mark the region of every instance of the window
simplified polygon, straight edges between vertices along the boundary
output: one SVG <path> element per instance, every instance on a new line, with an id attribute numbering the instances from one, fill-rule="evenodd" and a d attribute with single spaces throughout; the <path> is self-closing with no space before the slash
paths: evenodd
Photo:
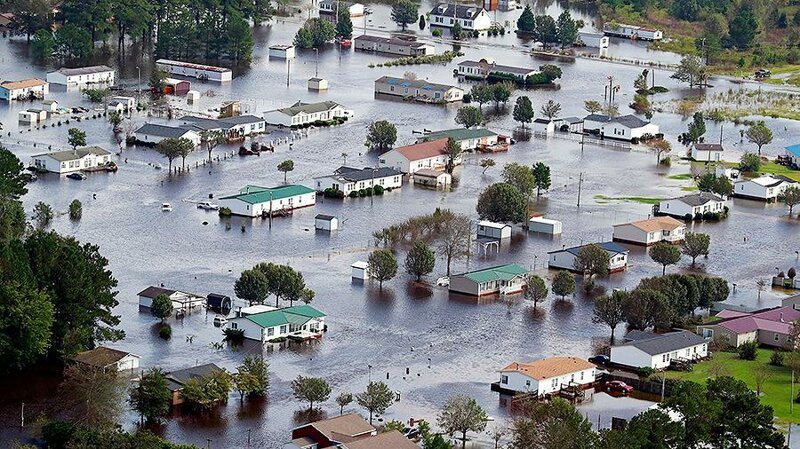
<path id="1" fill-rule="evenodd" d="M 530 388 L 531 384 L 531 381 L 530 380 L 526 380 L 526 384 L 525 382 L 526 388 Z"/>
<path id="2" fill-rule="evenodd" d="M 288 325 L 283 325 L 281 326 L 280 327 L 280 334 L 286 334 L 288 329 L 287 326 Z"/>
<path id="3" fill-rule="evenodd" d="M 552 379 L 551 385 L 553 389 L 557 388 L 558 384 L 558 382 L 556 378 Z"/>
<path id="4" fill-rule="evenodd" d="M 230 325 L 231 329 L 238 329 L 238 323 L 234 322 Z"/>
<path id="5" fill-rule="evenodd" d="M 267 329 L 267 336 L 273 336 L 274 334 L 274 327 L 273 329 L 272 327 Z"/>
<path id="6" fill-rule="evenodd" d="M 508 376 L 506 375 L 501 375 L 501 383 L 504 384 L 508 384 Z"/>
<path id="7" fill-rule="evenodd" d="M 779 341 L 779 334 L 775 333 L 774 336 L 774 341 L 777 341 L 775 342 Z"/>

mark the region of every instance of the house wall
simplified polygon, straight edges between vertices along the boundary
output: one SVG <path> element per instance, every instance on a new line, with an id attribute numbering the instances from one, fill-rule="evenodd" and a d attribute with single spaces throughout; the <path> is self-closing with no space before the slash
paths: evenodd
<path id="1" fill-rule="evenodd" d="M 511 237 L 512 230 L 510 226 L 503 226 L 499 228 L 491 227 L 478 224 L 477 231 L 477 237 L 486 237 L 498 239 L 508 238 Z"/>
<path id="2" fill-rule="evenodd" d="M 501 372 L 500 387 L 519 392 L 529 392 L 537 394 L 539 396 L 559 391 L 562 386 L 566 386 L 571 382 L 577 383 L 583 386 L 594 383 L 595 379 L 595 368 L 589 368 L 560 376 L 539 380 L 533 378 L 517 371 L 509 371 Z M 506 376 L 505 380 L 502 376 Z M 505 384 L 503 380 L 507 381 Z"/>
<path id="3" fill-rule="evenodd" d="M 232 77 L 232 71 L 221 71 L 206 70 L 160 62 L 156 62 L 156 67 L 172 75 L 177 75 L 196 78 L 200 78 L 204 75 L 208 81 L 213 81 L 220 82 L 231 81 Z"/>
<path id="4" fill-rule="evenodd" d="M 30 93 L 33 93 L 36 98 L 42 98 L 49 94 L 49 84 L 46 83 L 42 85 L 18 89 L 7 89 L 0 86 L 0 99 L 8 101 L 16 100 L 20 98 L 27 99 Z"/>
<path id="5" fill-rule="evenodd" d="M 454 292 L 475 296 L 479 296 L 478 283 L 474 282 L 466 277 L 458 275 L 460 276 L 451 276 L 450 279 L 449 291 Z"/>
<path id="6" fill-rule="evenodd" d="M 583 127 L 584 131 L 590 131 L 601 130 L 605 124 L 609 123 L 605 121 L 596 121 L 588 119 L 585 119 L 583 123 Z"/>
<path id="7" fill-rule="evenodd" d="M 530 125 L 531 130 L 536 133 L 550 134 L 554 133 L 555 129 L 555 121 L 550 121 L 546 123 L 537 122 L 533 121 Z"/>
<path id="8" fill-rule="evenodd" d="M 248 319 L 244 317 L 230 319 L 226 325 L 226 327 L 233 329 L 240 329 L 244 330 L 244 337 L 251 340 L 265 342 L 267 339 L 266 335 L 267 333 L 265 329 Z M 273 336 L 268 338 L 274 338 Z"/>
<path id="9" fill-rule="evenodd" d="M 409 86 L 403 86 L 396 84 L 392 84 L 375 81 L 375 93 L 378 94 L 403 97 L 429 98 L 435 101 L 454 102 L 463 100 L 464 91 L 455 87 L 451 87 L 445 90 L 441 89 L 430 90 Z"/>
<path id="10" fill-rule="evenodd" d="M 223 199 L 219 199 L 219 205 L 222 207 L 228 207 L 233 214 L 242 216 L 257 217 L 272 210 L 273 212 L 282 209 L 294 209 L 311 206 L 315 205 L 316 193 L 312 192 L 307 194 L 297 195 L 291 197 L 273 200 L 273 205 L 270 209 L 270 201 L 266 201 L 261 203 L 250 204 L 237 198 Z"/>
<path id="11" fill-rule="evenodd" d="M 338 219 L 334 218 L 331 220 L 319 219 L 315 219 L 315 229 L 330 231 L 338 229 Z"/>
<path id="12" fill-rule="evenodd" d="M 479 296 L 495 294 L 503 290 L 507 293 L 514 293 L 522 291 L 525 285 L 523 278 L 519 276 L 509 281 L 500 280 L 498 281 L 495 280 L 483 283 L 477 283 L 463 276 L 454 276 L 450 278 L 450 286 L 448 290 L 474 296 Z"/>
<path id="13" fill-rule="evenodd" d="M 712 202 L 705 204 L 707 205 L 693 207 L 677 199 L 662 201 L 659 206 L 659 212 L 665 214 L 677 217 L 682 218 L 687 214 L 695 215 L 698 213 L 713 212 L 720 213 L 724 211 L 725 202 Z"/>
<path id="14" fill-rule="evenodd" d="M 676 243 L 682 241 L 685 236 L 685 227 L 681 227 L 673 231 L 665 230 L 658 230 L 650 232 L 646 232 L 635 226 L 630 224 L 613 227 L 613 240 L 630 243 L 634 243 L 647 246 L 654 244 L 661 241 L 666 241 L 672 243 Z"/>
<path id="15" fill-rule="evenodd" d="M 69 86 L 98 83 L 111 84 L 115 83 L 115 71 L 106 71 L 89 74 L 66 76 L 58 72 L 52 72 L 47 74 L 46 81 L 50 83 Z"/>
<path id="16" fill-rule="evenodd" d="M 434 52 L 434 47 L 430 45 L 426 44 L 415 48 L 410 45 L 400 45 L 392 43 L 370 41 L 366 39 L 361 39 L 355 38 L 355 50 L 373 51 L 402 56 L 419 56 L 433 54 Z"/>
<path id="17" fill-rule="evenodd" d="M 559 251 L 554 253 L 549 254 L 548 265 L 551 268 L 560 268 L 575 272 L 574 263 L 576 256 L 567 251 Z M 621 271 L 627 266 L 627 254 L 621 253 L 610 257 L 609 268 L 610 272 Z"/>
<path id="18" fill-rule="evenodd" d="M 141 142 L 157 144 L 166 138 L 162 136 L 146 134 L 147 133 L 136 132 L 138 133 L 134 133 L 134 137 L 136 140 Z M 196 146 L 200 145 L 201 138 L 197 133 L 190 131 L 189 131 L 181 137 L 191 141 Z"/>
<path id="19" fill-rule="evenodd" d="M 460 24 L 463 30 L 476 30 L 481 31 L 489 29 L 491 25 L 491 19 L 487 12 L 484 10 L 474 18 L 474 20 L 458 18 L 454 18 L 451 16 L 443 16 L 436 14 L 430 14 L 430 24 L 436 26 L 441 27 L 452 28 L 457 20 Z"/>
<path id="20" fill-rule="evenodd" d="M 691 156 L 693 160 L 700 161 L 711 161 L 718 162 L 722 160 L 722 156 L 723 152 L 719 151 L 699 150 L 695 148 L 692 148 Z"/>
<path id="21" fill-rule="evenodd" d="M 534 219 L 529 220 L 529 232 L 535 232 L 553 235 L 561 234 L 562 230 L 562 222 L 556 222 L 552 223 L 539 221 L 534 218 Z"/>
<path id="22" fill-rule="evenodd" d="M 784 190 L 790 185 L 784 182 L 774 187 L 766 187 L 749 180 L 735 183 L 734 190 L 734 195 L 744 197 L 765 200 L 770 200 L 775 199 L 783 194 Z"/>
<path id="23" fill-rule="evenodd" d="M 382 177 L 355 182 L 342 182 L 334 176 L 319 178 L 316 181 L 316 190 L 321 191 L 327 188 L 336 188 L 344 192 L 346 196 L 350 194 L 350 192 L 375 186 L 382 186 L 384 189 L 389 188 L 401 188 L 403 182 L 402 175 L 396 175 L 392 176 Z"/>
<path id="24" fill-rule="evenodd" d="M 634 368 L 647 367 L 654 368 L 654 357 L 632 346 L 617 346 L 611 347 L 610 354 L 610 358 L 611 362 L 617 364 Z"/>
<path id="25" fill-rule="evenodd" d="M 766 346 L 783 348 L 786 349 L 791 349 L 792 345 L 791 336 L 786 334 L 767 330 L 759 330 L 758 332 L 757 341 L 761 344 Z"/>
<path id="26" fill-rule="evenodd" d="M 117 371 L 128 371 L 138 369 L 140 365 L 139 362 L 139 357 L 134 356 L 129 354 L 122 359 L 117 363 Z"/>
<path id="27" fill-rule="evenodd" d="M 343 117 L 347 115 L 345 109 L 339 105 L 329 110 L 310 114 L 301 112 L 293 116 L 290 116 L 278 110 L 265 112 L 263 116 L 266 123 L 283 126 L 295 126 L 314 122 L 318 120 L 326 121 L 338 117 Z"/>
<path id="28" fill-rule="evenodd" d="M 501 388 L 523 393 L 532 393 L 538 395 L 544 394 L 539 391 L 540 389 L 539 381 L 536 379 L 517 371 L 500 371 L 500 384 Z"/>
<path id="29" fill-rule="evenodd" d="M 380 156 L 380 161 L 383 165 L 394 168 L 405 173 L 412 174 L 418 170 L 423 169 L 435 169 L 445 167 L 448 160 L 448 156 L 444 154 L 418 160 L 410 161 L 397 151 L 392 150 Z M 456 166 L 461 163 L 461 156 L 454 161 Z"/>

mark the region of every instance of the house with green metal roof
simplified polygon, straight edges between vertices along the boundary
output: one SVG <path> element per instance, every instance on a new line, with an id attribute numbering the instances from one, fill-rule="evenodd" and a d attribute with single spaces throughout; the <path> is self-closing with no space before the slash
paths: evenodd
<path id="1" fill-rule="evenodd" d="M 265 216 L 271 212 L 276 213 L 284 213 L 291 210 L 315 205 L 316 192 L 312 189 L 302 185 L 288 185 L 273 187 L 263 187 L 255 185 L 246 185 L 235 194 L 219 198 L 219 205 L 230 209 L 232 214 L 251 217 Z"/>
<path id="2" fill-rule="evenodd" d="M 453 292 L 477 297 L 495 294 L 512 294 L 521 292 L 525 286 L 525 275 L 529 272 L 523 267 L 516 264 L 507 264 L 455 275 L 450 277 L 449 291 Z"/>
<path id="3" fill-rule="evenodd" d="M 320 338 L 322 334 L 326 329 L 325 322 L 326 315 L 322 312 L 309 305 L 299 305 L 248 315 L 243 315 L 229 320 L 226 327 L 232 329 L 244 331 L 244 338 L 264 342 L 284 338 L 303 340 Z"/>
<path id="4" fill-rule="evenodd" d="M 445 138 L 452 138 L 457 142 L 461 144 L 463 150 L 474 150 L 483 147 L 490 147 L 496 145 L 501 136 L 490 130 L 483 128 L 468 129 L 462 128 L 456 128 L 454 129 L 435 131 L 418 138 L 417 143 L 422 142 Z"/>

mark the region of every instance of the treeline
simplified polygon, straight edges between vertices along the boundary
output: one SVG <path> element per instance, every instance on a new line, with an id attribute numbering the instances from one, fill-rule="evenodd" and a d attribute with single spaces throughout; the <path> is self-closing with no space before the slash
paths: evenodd
<path id="1" fill-rule="evenodd" d="M 111 311 L 117 304 L 116 280 L 107 268 L 108 262 L 100 253 L 96 245 L 82 244 L 73 238 L 44 230 L 50 220 L 36 220 L 35 224 L 28 224 L 20 197 L 27 193 L 26 184 L 27 177 L 23 170 L 23 164 L 10 152 L 0 145 L 0 259 L 0 357 L 4 362 L 0 371 L 20 370 L 34 365 L 46 358 L 61 359 L 94 347 L 98 342 L 120 340 L 125 334 L 116 328 L 121 319 Z"/>
<path id="2" fill-rule="evenodd" d="M 273 10 L 269 0 L 246 0 L 239 2 L 225 2 L 213 0 L 67 0 L 62 3 L 59 14 L 53 15 L 53 0 L 10 0 L 9 8 L 15 14 L 17 30 L 33 40 L 33 53 L 37 58 L 45 60 L 52 57 L 83 60 L 93 56 L 96 42 L 107 44 L 112 37 L 116 37 L 118 52 L 124 53 L 127 39 L 146 47 L 155 43 L 155 52 L 158 57 L 170 57 L 186 59 L 226 59 L 236 62 L 249 60 L 252 52 L 253 40 L 250 23 L 256 26 L 271 19 Z"/>
<path id="3" fill-rule="evenodd" d="M 529 6 L 526 6 L 517 22 L 518 33 L 529 35 L 542 43 L 543 47 L 547 48 L 552 43 L 556 43 L 560 44 L 561 48 L 570 47 L 575 44 L 578 37 L 578 32 L 584 25 L 584 21 L 573 19 L 569 11 L 565 9 L 556 20 L 550 15 L 541 15 L 535 16 Z"/>

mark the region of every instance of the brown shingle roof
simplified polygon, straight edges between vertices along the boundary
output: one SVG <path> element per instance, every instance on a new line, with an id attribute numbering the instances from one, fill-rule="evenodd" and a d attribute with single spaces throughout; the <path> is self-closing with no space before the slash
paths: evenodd
<path id="1" fill-rule="evenodd" d="M 357 437 L 365 435 L 377 430 L 360 416 L 354 413 L 351 413 L 325 420 L 318 421 L 308 424 L 316 429 L 328 438 L 336 441 L 351 440 Z"/>
<path id="2" fill-rule="evenodd" d="M 394 430 L 389 432 L 383 433 L 372 437 L 361 439 L 345 444 L 346 449 L 419 449 L 419 447 L 398 431 Z"/>
<path id="3" fill-rule="evenodd" d="M 444 138 L 395 148 L 395 150 L 410 161 L 420 160 L 446 154 L 445 149 L 448 139 Z"/>
<path id="4" fill-rule="evenodd" d="M 519 363 L 515 362 L 510 364 L 500 372 L 516 371 L 538 380 L 547 379 L 596 367 L 595 365 L 585 360 L 574 357 L 551 357 L 553 358 L 544 359 L 528 363 Z"/>
<path id="5" fill-rule="evenodd" d="M 29 79 L 17 81 L 6 81 L 1 84 L 0 85 L 1 86 L 9 90 L 21 89 L 34 87 L 38 86 L 42 86 L 46 84 L 46 82 L 40 79 L 37 79 Z"/>
<path id="6" fill-rule="evenodd" d="M 651 232 L 661 230 L 675 230 L 686 225 L 682 222 L 670 217 L 664 216 L 662 217 L 657 217 L 649 219 L 637 221 L 625 224 L 615 225 L 615 227 L 622 226 L 631 225 L 645 232 Z"/>
<path id="7" fill-rule="evenodd" d="M 77 354 L 74 358 L 75 361 L 98 368 L 105 368 L 118 362 L 131 353 L 101 346 L 94 349 Z"/>

